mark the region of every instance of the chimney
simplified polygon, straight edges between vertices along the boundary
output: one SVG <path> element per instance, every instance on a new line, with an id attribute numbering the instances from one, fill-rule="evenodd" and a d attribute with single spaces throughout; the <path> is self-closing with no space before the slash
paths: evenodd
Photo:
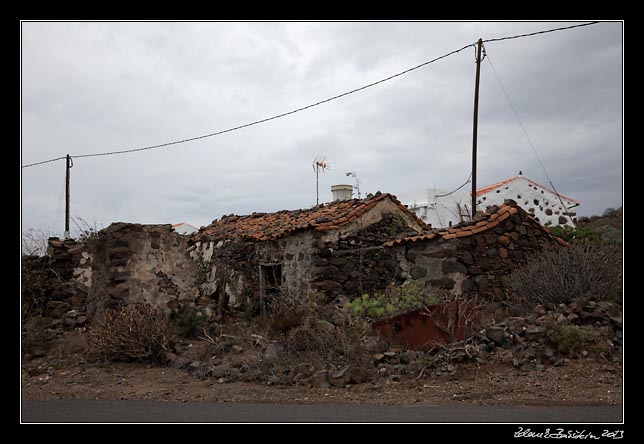
<path id="1" fill-rule="evenodd" d="M 333 200 L 336 201 L 340 200 L 340 201 L 352 199 L 353 185 L 340 184 L 331 186 L 331 190 L 333 195 Z"/>

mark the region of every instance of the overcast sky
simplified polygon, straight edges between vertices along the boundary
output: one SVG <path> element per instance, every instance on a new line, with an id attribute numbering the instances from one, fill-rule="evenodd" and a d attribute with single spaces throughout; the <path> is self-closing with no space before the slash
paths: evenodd
<path id="1" fill-rule="evenodd" d="M 573 24 L 569 22 L 349 22 L 339 23 L 105 22 L 22 22 L 22 165 L 58 157 L 143 147 L 215 132 L 302 107 L 395 74 L 476 41 L 543 30 Z M 223 215 L 305 208 L 315 205 L 316 189 L 312 161 L 324 156 L 332 169 L 320 174 L 320 201 L 331 200 L 330 185 L 354 182 L 346 173 L 356 171 L 363 195 L 378 191 L 402 194 L 425 188 L 455 188 L 467 180 L 471 169 L 472 117 L 475 69 L 474 48 L 469 49 L 379 85 L 284 118 L 218 136 L 154 150 L 113 156 L 77 158 L 71 171 L 71 215 L 103 227 L 117 221 L 144 223 L 173 223 L 184 221 L 199 227 Z M 606 208 L 622 206 L 622 169 L 623 23 L 606 23 L 519 39 L 486 43 L 485 48 L 549 175 L 560 192 L 581 201 L 579 215 L 601 214 Z M 549 185 L 486 59 L 481 67 L 478 152 L 478 185 L 482 187 L 523 172 L 528 178 Z M 22 226 L 63 234 L 65 160 L 22 169 Z"/>

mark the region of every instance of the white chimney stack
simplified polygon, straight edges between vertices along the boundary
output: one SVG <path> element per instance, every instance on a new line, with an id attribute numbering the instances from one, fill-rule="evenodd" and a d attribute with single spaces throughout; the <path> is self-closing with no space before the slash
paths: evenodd
<path id="1" fill-rule="evenodd" d="M 333 195 L 333 201 L 341 200 L 340 201 L 352 199 L 353 185 L 340 184 L 331 186 L 331 190 Z"/>

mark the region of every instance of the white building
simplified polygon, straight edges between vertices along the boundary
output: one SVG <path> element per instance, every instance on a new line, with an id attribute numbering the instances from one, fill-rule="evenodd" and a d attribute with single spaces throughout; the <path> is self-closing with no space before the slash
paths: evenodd
<path id="1" fill-rule="evenodd" d="M 422 189 L 398 195 L 399 200 L 404 204 L 422 220 L 434 228 L 448 227 L 470 219 L 471 197 L 466 185 L 462 188 L 457 190 L 451 190 L 439 188 Z"/>
<path id="2" fill-rule="evenodd" d="M 197 228 L 191 225 L 184 222 L 179 222 L 181 223 L 172 224 L 172 229 L 173 227 L 174 231 L 181 235 L 188 235 L 197 232 L 198 230 Z"/>
<path id="3" fill-rule="evenodd" d="M 551 190 L 525 177 L 519 175 L 488 186 L 477 189 L 477 211 L 483 211 L 489 206 L 503 204 L 504 200 L 511 199 L 515 201 L 544 225 L 567 225 L 574 226 L 576 213 L 571 210 L 580 204 L 577 200 Z M 397 197 L 423 221 L 435 228 L 447 227 L 471 218 L 471 186 L 468 185 L 456 190 L 436 189 L 424 189 L 401 194 Z"/>
<path id="4" fill-rule="evenodd" d="M 483 209 L 491 205 L 501 205 L 507 198 L 515 201 L 544 225 L 564 225 L 575 226 L 576 214 L 572 209 L 580 205 L 579 201 L 560 193 L 556 193 L 548 188 L 534 181 L 523 176 L 519 172 L 519 175 L 485 187 L 477 189 L 477 206 Z"/>

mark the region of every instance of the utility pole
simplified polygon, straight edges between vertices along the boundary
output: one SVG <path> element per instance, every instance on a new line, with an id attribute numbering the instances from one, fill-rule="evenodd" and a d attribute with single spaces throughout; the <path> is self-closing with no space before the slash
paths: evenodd
<path id="1" fill-rule="evenodd" d="M 70 169 L 73 164 L 70 154 L 66 154 L 66 197 L 65 220 L 65 225 L 64 238 L 67 239 L 70 237 L 69 220 L 70 222 Z"/>
<path id="2" fill-rule="evenodd" d="M 477 196 L 476 198 L 477 168 L 477 140 L 478 118 L 479 88 L 480 74 L 481 54 L 483 43 L 482 39 L 480 37 L 477 43 L 476 70 L 475 90 L 474 99 L 473 128 L 472 157 L 472 180 L 471 203 L 471 219 L 476 215 L 476 204 Z"/>

